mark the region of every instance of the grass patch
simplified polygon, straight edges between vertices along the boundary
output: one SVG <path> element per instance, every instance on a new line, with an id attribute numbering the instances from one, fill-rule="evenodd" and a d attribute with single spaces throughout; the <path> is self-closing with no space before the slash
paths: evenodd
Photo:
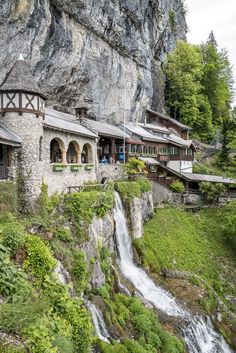
<path id="1" fill-rule="evenodd" d="M 211 287 L 215 290 L 223 301 L 226 295 L 231 295 L 236 296 L 236 260 L 234 250 L 227 244 L 223 235 L 221 224 L 223 224 L 224 215 L 221 209 L 203 209 L 200 213 L 196 214 L 188 213 L 184 211 L 171 208 L 158 209 L 153 219 L 147 222 L 144 228 L 145 234 L 143 238 L 135 240 L 134 244 L 140 256 L 143 265 L 153 272 L 159 273 L 161 269 L 176 269 L 182 271 L 190 272 L 199 276 Z"/>
<path id="2" fill-rule="evenodd" d="M 123 201 L 127 201 L 131 200 L 136 197 L 140 198 L 142 194 L 142 193 L 147 192 L 151 190 L 151 184 L 149 180 L 144 178 L 142 178 L 135 181 L 120 181 L 115 184 L 115 188 L 119 193 L 120 194 Z"/>

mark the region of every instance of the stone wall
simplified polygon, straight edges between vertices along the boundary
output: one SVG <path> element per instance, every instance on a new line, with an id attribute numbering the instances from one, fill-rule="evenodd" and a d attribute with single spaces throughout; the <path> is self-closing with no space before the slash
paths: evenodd
<path id="1" fill-rule="evenodd" d="M 48 186 L 49 195 L 56 192 L 61 193 L 68 192 L 68 186 L 79 186 L 89 181 L 93 182 L 97 179 L 96 175 L 97 165 L 97 147 L 94 139 L 84 136 L 80 136 L 72 133 L 68 133 L 57 130 L 47 128 L 43 128 L 42 117 L 36 117 L 36 114 L 25 113 L 21 115 L 11 112 L 4 115 L 1 119 L 1 123 L 5 125 L 9 129 L 20 137 L 22 141 L 22 146 L 14 152 L 13 164 L 9 170 L 11 179 L 17 178 L 24 196 L 23 202 L 26 206 L 34 203 L 41 191 L 41 187 L 43 180 Z M 81 152 L 85 144 L 90 144 L 92 153 L 92 160 L 90 161 L 93 165 L 90 170 L 85 170 L 84 165 L 80 170 L 75 172 L 71 171 L 69 163 L 64 170 L 59 172 L 53 171 L 53 164 L 50 163 L 50 141 L 55 138 L 60 139 L 63 143 L 66 152 L 70 142 L 75 141 L 80 147 Z M 40 139 L 42 138 L 41 153 L 40 150 Z"/>
<path id="2" fill-rule="evenodd" d="M 157 182 L 153 181 L 152 184 L 152 193 L 154 204 L 158 204 L 164 201 L 168 201 L 169 197 L 169 195 L 171 192 L 169 189 Z"/>
<path id="3" fill-rule="evenodd" d="M 24 201 L 22 207 L 25 207 L 24 203 L 29 204 L 38 196 L 41 190 L 43 168 L 39 161 L 39 141 L 43 133 L 42 117 L 36 117 L 36 115 L 28 113 L 20 115 L 18 113 L 13 112 L 7 113 L 1 117 L 1 123 L 4 125 L 21 138 L 22 142 L 21 148 L 15 151 L 15 161 L 18 171 L 18 175 L 15 172 L 15 177 L 18 176 L 18 181 L 22 190 L 24 197 Z"/>
<path id="4" fill-rule="evenodd" d="M 56 192 L 63 193 L 68 192 L 68 186 L 80 186 L 88 182 L 95 182 L 97 179 L 96 173 L 97 167 L 97 163 L 96 144 L 92 138 L 84 137 L 69 133 L 66 133 L 46 128 L 48 129 L 44 129 L 43 152 L 43 162 L 41 162 L 42 167 L 43 171 L 43 177 L 44 181 L 48 186 L 49 195 Z M 93 166 L 91 170 L 85 170 L 83 166 L 80 170 L 75 172 L 69 168 L 73 165 L 69 164 L 63 171 L 53 171 L 53 164 L 50 164 L 50 143 L 53 138 L 59 138 L 64 144 L 66 150 L 67 150 L 70 142 L 75 141 L 79 144 L 81 152 L 85 143 L 90 145 L 92 149 L 93 161 L 92 160 Z"/>
<path id="5" fill-rule="evenodd" d="M 98 167 L 97 174 L 97 178 L 99 182 L 101 182 L 103 178 L 107 178 L 110 180 L 119 180 L 123 179 L 124 175 L 124 170 L 122 165 L 116 164 L 99 164 Z"/>

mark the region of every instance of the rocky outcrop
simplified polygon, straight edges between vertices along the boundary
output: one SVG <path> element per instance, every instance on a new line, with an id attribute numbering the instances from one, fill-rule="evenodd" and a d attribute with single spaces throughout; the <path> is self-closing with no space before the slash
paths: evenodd
<path id="1" fill-rule="evenodd" d="M 142 118 L 144 108 L 151 107 L 161 109 L 163 104 L 163 77 L 161 67 L 165 53 L 169 52 L 175 46 L 177 38 L 185 38 L 186 28 L 183 0 L 66 0 L 6 0 L 0 2 L 0 80 L 1 82 L 21 51 L 29 62 L 40 85 L 48 97 L 50 103 L 58 103 L 63 106 L 73 108 L 84 98 L 91 104 L 91 109 L 96 116 L 115 122 L 122 118 L 124 110 L 127 117 L 134 116 L 138 119 Z"/>
<path id="2" fill-rule="evenodd" d="M 114 232 L 114 221 L 112 212 L 108 212 L 103 218 L 94 217 L 89 227 L 88 232 L 88 237 L 89 239 L 84 246 L 83 249 L 85 251 L 89 268 L 90 278 L 90 283 L 93 288 L 98 288 L 102 286 L 105 282 L 105 276 L 101 269 L 100 258 L 100 254 L 99 252 L 103 246 L 107 247 L 111 253 L 114 251 L 115 246 L 113 238 Z"/>
<path id="3" fill-rule="evenodd" d="M 143 226 L 144 222 L 150 218 L 153 214 L 154 209 L 153 208 L 153 200 L 151 192 L 147 192 L 142 194 L 142 198 L 134 198 L 131 202 L 129 206 L 130 212 L 130 226 L 132 233 L 133 238 L 140 238 L 143 234 Z"/>

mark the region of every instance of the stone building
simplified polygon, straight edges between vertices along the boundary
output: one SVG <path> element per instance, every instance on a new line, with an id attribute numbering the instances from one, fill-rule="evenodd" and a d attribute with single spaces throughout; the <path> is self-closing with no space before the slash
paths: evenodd
<path id="1" fill-rule="evenodd" d="M 11 69 L 0 88 L 0 179 L 8 179 L 17 180 L 25 196 L 26 205 L 31 205 L 40 193 L 42 182 L 46 182 L 50 194 L 57 192 L 66 192 L 69 186 L 76 185 L 81 185 L 86 181 L 96 181 L 97 151 L 97 134 L 88 129 L 80 124 L 73 115 L 65 114 L 52 109 L 45 108 L 46 97 L 39 87 L 22 56 L 20 56 Z"/>

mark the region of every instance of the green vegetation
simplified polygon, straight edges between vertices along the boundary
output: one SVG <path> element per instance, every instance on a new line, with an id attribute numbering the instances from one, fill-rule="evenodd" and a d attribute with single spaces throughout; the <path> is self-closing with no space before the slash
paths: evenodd
<path id="1" fill-rule="evenodd" d="M 169 22 L 171 27 L 172 32 L 175 34 L 176 30 L 176 19 L 175 12 L 173 10 L 169 10 L 169 15 L 168 13 L 169 18 Z"/>
<path id="2" fill-rule="evenodd" d="M 206 310 L 210 311 L 215 309 L 216 301 L 214 291 L 220 297 L 222 301 L 229 305 L 225 298 L 228 295 L 236 296 L 236 287 L 235 283 L 236 273 L 236 267 L 235 252 L 229 245 L 225 233 L 230 234 L 227 229 L 228 225 L 225 219 L 225 210 L 219 209 L 204 209 L 199 213 L 193 214 L 172 208 L 158 209 L 154 218 L 145 225 L 145 236 L 140 239 L 136 239 L 134 243 L 139 254 L 142 264 L 153 273 L 159 273 L 164 269 L 170 269 L 183 271 L 199 277 L 195 281 L 206 289 L 208 293 L 208 297 L 203 300 L 202 303 Z M 228 208 L 230 214 L 233 218 L 229 219 L 229 223 L 234 224 L 234 206 Z M 235 225 L 232 230 L 234 233 Z"/>
<path id="3" fill-rule="evenodd" d="M 154 353 L 158 349 L 160 353 L 184 353 L 183 343 L 172 334 L 165 331 L 159 322 L 155 313 L 148 309 L 137 299 L 117 293 L 117 281 L 111 254 L 104 244 L 99 243 L 94 256 L 88 264 L 83 248 L 87 239 L 88 227 L 94 215 L 102 217 L 114 207 L 114 195 L 110 189 L 103 191 L 95 189 L 71 195 L 48 197 L 46 185 L 43 185 L 37 205 L 35 214 L 29 214 L 23 218 L 16 214 L 11 214 L 7 211 L 4 218 L 0 218 L 0 295 L 4 302 L 0 304 L 0 331 L 20 338 L 21 345 L 18 349 L 11 343 L 7 344 L 0 339 L 0 352 L 25 353 L 29 351 L 33 353 L 90 353 L 93 345 L 99 345 L 101 352 Z M 92 298 L 96 294 L 103 303 L 106 320 L 108 324 L 113 326 L 122 340 L 109 345 L 94 338 L 95 334 L 90 315 L 85 307 L 81 298 L 83 293 Z M 124 199 L 129 200 L 133 197 L 150 190 L 151 186 L 150 182 L 144 178 L 131 182 L 118 182 L 116 188 L 122 190 Z M 96 261 L 100 261 L 101 268 L 106 278 L 106 283 L 99 289 L 91 289 L 89 285 L 90 271 Z M 58 258 L 68 270 L 71 282 L 67 286 L 60 283 L 54 272 Z"/>
<path id="4" fill-rule="evenodd" d="M 88 267 L 86 259 L 86 255 L 84 252 L 80 251 L 76 251 L 74 254 L 74 262 L 72 270 L 72 274 L 73 274 L 75 279 L 75 283 L 76 289 L 78 294 L 84 292 L 87 286 L 89 277 L 88 272 Z"/>
<path id="5" fill-rule="evenodd" d="M 11 212 L 16 212 L 17 206 L 16 187 L 14 183 L 10 182 L 1 182 L 0 185 L 0 217 L 5 216 L 6 213 Z"/>
<path id="6" fill-rule="evenodd" d="M 145 174 L 146 172 L 146 168 L 145 163 L 141 160 L 137 158 L 133 157 L 131 158 L 130 158 L 128 162 L 124 165 L 124 169 L 127 174 L 130 179 L 131 177 L 131 179 L 137 175 L 141 174 Z"/>
<path id="7" fill-rule="evenodd" d="M 25 243 L 26 251 L 27 255 L 25 260 L 23 266 L 26 270 L 30 274 L 40 280 L 44 280 L 45 276 L 52 272 L 56 265 L 56 262 L 49 248 L 40 237 L 37 236 L 27 235 Z"/>
<path id="8" fill-rule="evenodd" d="M 205 142 L 210 142 L 215 136 L 218 129 L 222 134 L 223 152 L 227 154 L 232 134 L 232 128 L 236 131 L 235 119 L 232 115 L 230 104 L 233 95 L 232 84 L 232 68 L 229 62 L 227 53 L 224 49 L 219 51 L 213 33 L 211 33 L 206 43 L 198 46 L 189 44 L 183 41 L 179 41 L 175 50 L 169 54 L 165 64 L 166 84 L 166 107 L 171 117 L 175 118 L 192 127 L 192 131 L 193 137 L 199 138 Z M 222 159 L 224 162 L 225 156 Z M 171 22 L 173 20 L 171 15 Z"/>
<path id="9" fill-rule="evenodd" d="M 220 196 L 226 192 L 227 190 L 226 186 L 224 184 L 218 183 L 205 182 L 201 182 L 200 185 L 200 191 L 202 192 L 203 196 L 207 202 L 216 203 L 218 202 Z"/>
<path id="10" fill-rule="evenodd" d="M 96 191 L 89 191 L 81 192 L 77 194 L 67 195 L 65 202 L 65 212 L 68 217 L 73 221 L 75 226 L 77 226 L 77 230 L 80 235 L 85 235 L 83 234 L 87 231 L 87 227 L 91 222 L 94 216 L 103 217 L 107 212 L 113 208 L 114 204 L 114 196 L 113 192 L 109 191 L 103 191 L 103 192 L 94 190 Z"/>
<path id="11" fill-rule="evenodd" d="M 185 189 L 184 185 L 181 181 L 177 180 L 175 181 L 173 181 L 170 186 L 170 188 L 173 192 L 177 193 L 181 193 L 185 191 Z"/>
<path id="12" fill-rule="evenodd" d="M 149 180 L 147 179 L 141 178 L 134 181 L 122 181 L 116 182 L 115 187 L 115 188 L 120 194 L 123 200 L 125 201 L 133 199 L 135 197 L 141 197 L 141 193 L 147 192 L 151 190 L 151 184 Z"/>
<path id="13" fill-rule="evenodd" d="M 139 299 L 133 297 L 129 297 L 122 294 L 116 294 L 111 298 L 108 291 L 104 300 L 107 306 L 105 313 L 106 318 L 110 325 L 114 325 L 119 330 L 120 334 L 124 339 L 123 343 L 113 342 L 111 346 L 104 342 L 99 343 L 102 353 L 117 353 L 121 352 L 134 353 L 150 353 L 158 351 L 161 353 L 185 353 L 184 344 L 172 334 L 163 330 L 162 326 L 161 326 L 155 313 L 144 306 Z M 129 336 L 135 337 L 131 340 Z"/>
<path id="14" fill-rule="evenodd" d="M 224 214 L 223 233 L 224 235 L 226 240 L 232 245 L 235 250 L 236 250 L 236 202 L 234 201 L 232 201 L 232 202 L 225 206 L 224 209 Z"/>

